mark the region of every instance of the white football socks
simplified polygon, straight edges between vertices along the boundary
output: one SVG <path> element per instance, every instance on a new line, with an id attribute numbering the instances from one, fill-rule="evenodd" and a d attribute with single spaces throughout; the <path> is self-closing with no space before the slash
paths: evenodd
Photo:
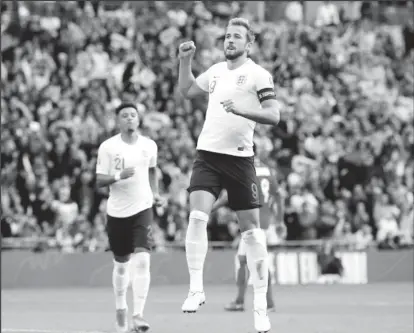
<path id="1" fill-rule="evenodd" d="M 134 316 L 138 315 L 142 317 L 149 289 L 151 276 L 150 273 L 150 254 L 146 252 L 141 252 L 132 255 L 132 259 L 130 265 L 132 281 L 133 303 L 133 314 Z"/>
<path id="2" fill-rule="evenodd" d="M 268 256 L 265 232 L 259 228 L 255 228 L 242 233 L 243 240 L 245 241 L 246 247 L 247 264 L 252 277 L 254 296 L 254 310 L 262 310 L 266 311 L 267 307 L 267 301 L 266 297 L 268 285 Z"/>
<path id="3" fill-rule="evenodd" d="M 113 287 L 115 298 L 115 306 L 117 310 L 123 309 L 127 309 L 127 301 L 126 297 L 127 291 L 129 284 L 129 270 L 128 272 L 129 265 L 129 261 L 122 263 L 114 261 L 114 265 L 113 269 L 112 280 Z"/>
<path id="4" fill-rule="evenodd" d="M 203 291 L 203 273 L 204 263 L 208 249 L 207 225 L 209 217 L 206 213 L 199 211 L 191 211 L 189 219 L 189 223 L 186 235 L 185 248 L 186 246 L 186 255 L 190 278 L 190 291 L 195 292 L 199 292 Z"/>

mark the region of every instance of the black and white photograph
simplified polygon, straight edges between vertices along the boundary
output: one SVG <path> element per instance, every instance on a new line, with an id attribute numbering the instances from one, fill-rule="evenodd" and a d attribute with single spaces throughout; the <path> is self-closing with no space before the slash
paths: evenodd
<path id="1" fill-rule="evenodd" d="M 1 333 L 413 333 L 414 327 L 414 1 L 126 1 L 119 0 L 37 1 L 5 0 L 1 2 L 1 94 Z"/>

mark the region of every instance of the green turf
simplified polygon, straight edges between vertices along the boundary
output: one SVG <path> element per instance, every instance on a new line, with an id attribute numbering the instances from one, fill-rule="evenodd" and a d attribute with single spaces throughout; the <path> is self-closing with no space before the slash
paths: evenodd
<path id="1" fill-rule="evenodd" d="M 273 327 L 271 332 L 280 333 L 413 333 L 413 284 L 380 284 L 360 286 L 312 286 L 274 287 L 277 312 L 270 314 Z M 114 315 L 112 289 L 88 289 L 2 290 L 2 333 L 70 333 L 113 332 Z M 244 333 L 253 332 L 253 316 L 251 310 L 244 313 L 227 313 L 223 311 L 223 306 L 234 297 L 235 286 L 206 286 L 207 304 L 196 314 L 182 314 L 180 308 L 186 294 L 186 286 L 152 287 L 149 295 L 145 316 L 152 326 L 150 332 L 157 333 Z M 248 309 L 251 302 L 251 289 L 247 301 Z"/>

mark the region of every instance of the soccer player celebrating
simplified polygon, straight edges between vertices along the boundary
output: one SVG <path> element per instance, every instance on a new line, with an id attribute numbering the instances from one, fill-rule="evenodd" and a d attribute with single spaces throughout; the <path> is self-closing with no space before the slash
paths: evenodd
<path id="1" fill-rule="evenodd" d="M 260 227 L 265 230 L 271 225 L 275 226 L 279 236 L 283 239 L 286 228 L 283 220 L 284 212 L 284 206 L 283 197 L 273 181 L 276 178 L 267 165 L 258 159 L 255 160 L 256 173 L 259 185 L 258 186 L 260 199 L 263 205 L 260 209 Z M 226 306 L 224 310 L 231 311 L 244 311 L 244 303 L 248 279 L 247 274 L 246 246 L 242 238 L 239 243 L 238 252 L 239 268 L 237 272 L 237 281 L 238 293 L 236 299 Z M 226 190 L 223 190 L 219 198 L 214 204 L 212 210 L 214 211 L 224 206 L 228 205 L 228 194 Z M 274 304 L 272 292 L 270 270 L 269 272 L 267 298 L 267 305 L 268 311 L 274 311 Z"/>
<path id="2" fill-rule="evenodd" d="M 110 247 L 114 257 L 114 263 L 112 280 L 115 297 L 116 317 L 116 327 L 118 332 L 127 332 L 129 328 L 126 295 L 131 275 L 133 296 L 133 327 L 135 331 L 144 332 L 149 329 L 149 325 L 143 318 L 143 312 L 150 284 L 150 252 L 152 245 L 151 224 L 153 219 L 152 210 L 153 205 L 164 205 L 164 200 L 159 196 L 156 172 L 157 152 L 157 146 L 154 141 L 139 134 L 139 115 L 135 105 L 127 103 L 119 106 L 116 110 L 120 133 L 103 142 L 99 147 L 96 171 L 98 187 L 110 186 L 110 191 L 107 206 L 107 231 Z"/>
<path id="3" fill-rule="evenodd" d="M 260 228 L 259 215 L 260 200 L 254 164 L 253 141 L 254 128 L 256 123 L 276 125 L 280 119 L 279 104 L 276 100 L 272 75 L 247 57 L 255 39 L 248 20 L 237 18 L 230 20 L 225 35 L 224 50 L 227 61 L 215 64 L 196 79 L 191 70 L 192 59 L 196 48 L 192 41 L 182 43 L 179 47 L 180 64 L 179 69 L 179 89 L 185 98 L 194 98 L 202 94 L 209 93 L 209 100 L 205 122 L 197 143 L 197 156 L 193 166 L 192 174 L 188 190 L 190 194 L 190 215 L 186 238 L 186 253 L 190 279 L 190 286 L 188 296 L 181 307 L 184 312 L 196 312 L 201 304 L 205 303 L 205 295 L 203 285 L 203 268 L 208 246 L 206 225 L 213 205 L 223 188 L 227 189 L 229 206 L 237 212 L 243 240 L 246 245 L 247 264 L 252 277 L 254 294 L 254 317 L 255 327 L 258 332 L 268 332 L 271 327 L 267 312 L 266 296 L 268 283 L 268 269 L 266 239 L 264 231 Z"/>

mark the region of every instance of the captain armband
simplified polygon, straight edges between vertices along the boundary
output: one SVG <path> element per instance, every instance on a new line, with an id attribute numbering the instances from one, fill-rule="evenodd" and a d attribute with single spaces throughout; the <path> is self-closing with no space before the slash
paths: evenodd
<path id="1" fill-rule="evenodd" d="M 257 93 L 258 98 L 261 104 L 263 101 L 270 100 L 276 100 L 276 95 L 274 89 L 275 88 L 266 88 L 259 90 Z"/>

